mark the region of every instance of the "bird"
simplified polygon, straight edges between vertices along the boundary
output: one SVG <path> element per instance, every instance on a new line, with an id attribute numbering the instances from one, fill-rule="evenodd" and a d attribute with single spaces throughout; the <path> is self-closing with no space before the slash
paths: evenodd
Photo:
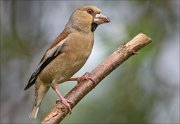
<path id="1" fill-rule="evenodd" d="M 88 72 L 84 74 L 84 75 L 80 77 L 72 78 L 73 75 L 81 69 L 86 62 L 92 51 L 93 46 L 94 42 L 94 33 L 97 27 L 102 24 L 109 23 L 110 19 L 104 14 L 102 12 L 98 7 L 94 6 L 83 6 L 76 9 L 72 14 L 62 33 L 60 33 L 54 41 L 49 47 L 40 61 L 37 67 L 31 76 L 24 90 L 26 90 L 35 84 L 35 98 L 33 107 L 32 111 L 29 116 L 29 118 L 36 119 L 41 103 L 49 88 L 51 88 L 55 91 L 58 96 L 60 101 L 69 109 L 69 112 L 71 112 L 71 101 L 65 99 L 58 89 L 58 85 L 64 82 L 73 80 L 78 82 L 85 79 L 93 81 L 90 77 Z"/>

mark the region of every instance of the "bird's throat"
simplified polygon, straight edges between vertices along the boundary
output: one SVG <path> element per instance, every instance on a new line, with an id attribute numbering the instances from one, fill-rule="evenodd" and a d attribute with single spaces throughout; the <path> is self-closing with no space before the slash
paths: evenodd
<path id="1" fill-rule="evenodd" d="M 91 26 L 91 31 L 94 32 L 98 26 L 98 24 L 94 23 L 92 23 Z"/>

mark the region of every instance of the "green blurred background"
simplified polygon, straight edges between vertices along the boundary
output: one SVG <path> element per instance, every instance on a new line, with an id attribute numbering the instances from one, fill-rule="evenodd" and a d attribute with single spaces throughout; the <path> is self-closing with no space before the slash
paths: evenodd
<path id="1" fill-rule="evenodd" d="M 86 64 L 75 76 L 83 75 L 85 72 L 90 71 L 114 51 L 117 47 L 133 38 L 136 35 L 141 32 L 146 34 L 152 38 L 153 42 L 149 45 L 141 50 L 138 55 L 134 56 L 129 59 L 107 77 L 78 104 L 73 110 L 72 114 L 67 116 L 62 123 L 109 123 L 138 124 L 154 124 L 158 123 L 175 124 L 180 123 L 179 104 L 179 58 L 180 8 L 180 2 L 177 0 L 155 0 L 147 1 L 143 0 L 131 1 L 52 1 L 23 1 L 10 0 L 6 1 L 0 1 L 0 14 L 1 60 L 1 123 L 35 123 L 40 122 L 43 117 L 48 113 L 55 104 L 57 97 L 55 93 L 51 90 L 47 94 L 41 106 L 37 120 L 30 120 L 28 117 L 33 105 L 34 97 L 34 87 L 26 91 L 23 90 L 31 74 L 35 69 L 43 54 L 49 45 L 63 29 L 74 9 L 84 5 L 94 5 L 98 7 L 111 19 L 111 23 L 99 26 L 95 33 L 95 43 L 92 54 Z M 60 91 L 65 95 L 76 83 L 72 82 L 59 85 Z"/>

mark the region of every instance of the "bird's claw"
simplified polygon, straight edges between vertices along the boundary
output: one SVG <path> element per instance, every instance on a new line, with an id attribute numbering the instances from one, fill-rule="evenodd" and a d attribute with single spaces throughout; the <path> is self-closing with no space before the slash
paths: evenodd
<path id="1" fill-rule="evenodd" d="M 90 73 L 88 72 L 87 71 L 84 75 L 78 78 L 77 77 L 77 81 L 78 83 L 85 80 L 89 80 L 93 82 L 94 83 L 96 82 L 90 77 Z"/>
<path id="2" fill-rule="evenodd" d="M 89 80 L 92 81 L 95 85 L 95 81 L 90 77 L 90 73 L 88 72 L 87 72 L 83 75 L 84 76 L 71 78 L 67 81 L 77 81 L 78 85 L 81 81 L 87 80 Z"/>
<path id="3" fill-rule="evenodd" d="M 94 83 L 96 82 L 90 77 L 90 73 L 88 72 L 87 72 L 83 75 L 83 77 L 84 75 L 86 80 L 90 80 Z"/>
<path id="4" fill-rule="evenodd" d="M 58 99 L 56 100 L 56 104 L 59 104 L 61 100 L 62 103 L 63 104 L 67 107 L 71 115 L 72 110 L 70 104 L 72 104 L 72 102 L 71 101 L 64 98 L 62 98 L 60 99 L 62 100 Z"/>

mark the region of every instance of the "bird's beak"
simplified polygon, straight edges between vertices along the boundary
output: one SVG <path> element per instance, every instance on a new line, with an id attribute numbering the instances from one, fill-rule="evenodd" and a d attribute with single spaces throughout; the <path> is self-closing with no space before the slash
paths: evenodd
<path id="1" fill-rule="evenodd" d="M 100 14 L 96 14 L 96 16 L 94 18 L 94 23 L 98 24 L 99 25 L 105 23 L 109 23 L 110 21 L 110 19 L 105 15 L 101 13 Z"/>

